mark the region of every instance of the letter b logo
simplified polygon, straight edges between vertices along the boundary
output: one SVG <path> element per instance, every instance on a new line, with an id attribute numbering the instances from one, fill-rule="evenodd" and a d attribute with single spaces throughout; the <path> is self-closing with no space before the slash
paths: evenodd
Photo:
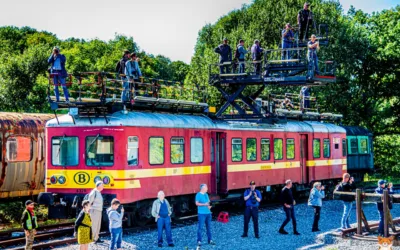
<path id="1" fill-rule="evenodd" d="M 83 185 L 87 184 L 90 180 L 90 177 L 88 173 L 84 172 L 77 172 L 74 176 L 74 181 L 79 185 Z"/>

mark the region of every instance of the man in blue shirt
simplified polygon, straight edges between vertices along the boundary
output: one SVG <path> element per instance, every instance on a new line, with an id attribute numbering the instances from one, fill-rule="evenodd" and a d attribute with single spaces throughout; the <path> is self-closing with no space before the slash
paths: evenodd
<path id="1" fill-rule="evenodd" d="M 242 39 L 239 40 L 239 45 L 237 47 L 238 55 L 239 55 L 238 59 L 239 63 L 239 74 L 245 72 L 245 55 L 249 52 L 245 49 L 244 44 L 244 40 Z"/>
<path id="2" fill-rule="evenodd" d="M 231 63 L 232 59 L 232 53 L 231 48 L 228 44 L 228 40 L 229 39 L 225 38 L 223 39 L 223 43 L 221 44 L 216 48 L 214 50 L 215 53 L 219 54 L 220 72 L 220 74 L 230 73 L 229 70 L 229 64 L 225 64 L 227 63 Z"/>
<path id="3" fill-rule="evenodd" d="M 58 86 L 61 85 L 64 93 L 66 103 L 69 103 L 69 97 L 68 90 L 67 90 L 65 78 L 68 76 L 67 72 L 65 68 L 66 58 L 63 54 L 60 54 L 60 50 L 57 46 L 53 48 L 53 52 L 52 53 L 48 59 L 48 64 L 51 64 L 50 71 L 50 72 L 53 77 L 54 90 L 56 98 L 56 101 L 59 102 L 59 91 Z"/>
<path id="4" fill-rule="evenodd" d="M 246 203 L 246 207 L 244 215 L 244 232 L 242 236 L 240 237 L 248 237 L 248 226 L 250 219 L 251 218 L 252 218 L 254 229 L 255 236 L 258 240 L 259 236 L 258 217 L 258 208 L 262 197 L 260 192 L 254 188 L 256 187 L 255 181 L 251 181 L 250 184 L 250 188 L 245 191 L 244 194 L 244 200 Z"/>
<path id="5" fill-rule="evenodd" d="M 210 204 L 210 200 L 207 193 L 208 189 L 207 185 L 205 184 L 201 184 L 200 187 L 200 192 L 197 193 L 195 199 L 195 203 L 198 209 L 198 227 L 197 238 L 198 246 L 201 246 L 202 234 L 202 229 L 205 223 L 207 232 L 208 242 L 211 245 L 215 245 L 215 242 L 212 241 L 211 230 L 211 212 L 210 210 L 212 206 Z"/>
<path id="6" fill-rule="evenodd" d="M 316 36 L 314 34 L 311 36 L 311 40 L 308 43 L 308 58 L 309 64 L 313 64 L 315 74 L 319 74 L 318 61 L 317 51 L 320 49 L 318 40 L 317 42 L 316 40 Z"/>
<path id="7" fill-rule="evenodd" d="M 293 47 L 294 34 L 291 26 L 290 23 L 287 23 L 285 27 L 286 28 L 282 30 L 282 49 L 289 49 Z M 290 59 L 291 55 L 290 56 L 290 51 L 284 50 L 282 52 L 282 60 L 286 60 Z"/>
<path id="8" fill-rule="evenodd" d="M 139 81 L 138 80 L 142 75 L 138 62 L 138 57 L 137 59 L 136 53 L 132 53 L 131 56 L 131 60 L 126 62 L 125 65 L 125 72 L 126 78 L 128 82 L 124 82 L 123 85 L 122 100 L 123 102 L 130 99 L 129 91 L 133 88 L 133 91 L 132 100 L 135 96 L 136 86 L 135 81 Z M 130 83 L 133 84 L 129 88 Z"/>
<path id="9" fill-rule="evenodd" d="M 251 48 L 252 58 L 254 65 L 254 71 L 257 75 L 260 74 L 261 65 L 262 55 L 263 49 L 261 48 L 259 40 L 255 40 L 253 45 Z"/>

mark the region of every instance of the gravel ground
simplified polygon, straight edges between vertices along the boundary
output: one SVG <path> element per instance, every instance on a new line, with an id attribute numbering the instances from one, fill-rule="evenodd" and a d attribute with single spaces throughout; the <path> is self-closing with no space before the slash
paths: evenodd
<path id="1" fill-rule="evenodd" d="M 289 235 L 281 235 L 277 232 L 285 216 L 282 209 L 278 209 L 260 212 L 259 217 L 260 239 L 254 238 L 252 223 L 251 221 L 249 227 L 249 237 L 243 239 L 240 237 L 243 231 L 243 216 L 236 216 L 230 217 L 230 222 L 225 224 L 214 221 L 212 223 L 212 231 L 213 239 L 217 245 L 211 246 L 203 243 L 202 250 L 247 250 L 262 249 L 281 250 L 299 249 L 303 250 L 310 249 L 327 249 L 331 250 L 338 249 L 352 249 L 356 250 L 365 249 L 378 249 L 377 243 L 356 240 L 344 239 L 334 236 L 333 233 L 338 231 L 343 207 L 340 201 L 325 201 L 321 213 L 320 226 L 321 232 L 317 233 L 312 233 L 311 228 L 313 217 L 313 210 L 305 204 L 298 205 L 295 209 L 300 236 L 296 236 L 292 234 L 292 226 L 290 222 L 286 227 L 286 231 L 290 233 Z M 157 246 L 157 232 L 154 230 L 147 232 L 138 234 L 126 235 L 123 238 L 123 248 L 141 250 L 159 249 Z M 196 249 L 197 224 L 193 225 L 174 229 L 172 231 L 175 247 L 166 249 L 182 249 L 189 250 Z M 378 214 L 375 204 L 365 204 L 363 209 L 368 220 L 378 220 Z M 90 249 L 108 249 L 109 238 L 105 238 L 105 243 L 95 245 L 91 244 Z M 392 212 L 393 217 L 400 217 L 400 204 L 394 204 Z M 353 206 L 350 223 L 355 223 L 355 206 Z M 58 249 L 77 249 L 77 244 L 71 246 Z M 203 238 L 203 242 L 206 242 L 206 235 L 204 230 Z M 400 250 L 400 247 L 393 247 L 393 249 Z M 166 243 L 164 239 L 164 248 L 166 247 Z"/>

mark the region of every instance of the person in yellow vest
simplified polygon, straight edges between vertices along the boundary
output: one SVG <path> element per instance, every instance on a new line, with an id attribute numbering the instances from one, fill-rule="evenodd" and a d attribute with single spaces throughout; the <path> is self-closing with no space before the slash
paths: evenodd
<path id="1" fill-rule="evenodd" d="M 82 210 L 79 214 L 75 222 L 74 233 L 74 235 L 77 239 L 77 241 L 80 246 L 79 250 L 88 250 L 89 248 L 89 243 L 93 242 L 92 225 L 92 223 L 91 218 L 89 213 L 90 207 L 90 201 L 86 200 L 85 199 L 82 203 Z"/>
<path id="2" fill-rule="evenodd" d="M 38 228 L 37 219 L 34 210 L 34 205 L 35 203 L 31 200 L 27 200 L 25 203 L 26 208 L 23 213 L 21 221 L 22 221 L 22 226 L 24 229 L 26 237 L 26 244 L 25 249 L 30 250 L 31 250 L 33 245 L 34 239 L 35 234 L 36 236 L 36 229 Z"/>

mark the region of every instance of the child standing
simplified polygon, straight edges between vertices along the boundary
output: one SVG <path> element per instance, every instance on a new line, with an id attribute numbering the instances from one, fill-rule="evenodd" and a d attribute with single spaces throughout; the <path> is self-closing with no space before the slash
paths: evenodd
<path id="1" fill-rule="evenodd" d="M 80 246 L 80 250 L 88 250 L 89 244 L 89 243 L 93 242 L 92 231 L 92 224 L 91 219 L 89 213 L 90 206 L 90 202 L 88 200 L 84 200 L 82 203 L 82 210 L 79 214 L 76 220 L 75 225 L 75 229 L 74 236 L 77 237 L 77 241 Z"/>
<path id="2" fill-rule="evenodd" d="M 34 208 L 34 202 L 28 199 L 25 203 L 26 208 L 23 213 L 22 215 L 22 219 L 21 219 L 24 230 L 26 237 L 26 244 L 25 249 L 30 250 L 31 250 L 33 245 L 34 239 L 35 234 L 36 236 L 36 228 L 38 228 L 37 220 L 35 215 Z"/>
<path id="3" fill-rule="evenodd" d="M 111 235 L 111 241 L 109 249 L 114 250 L 115 245 L 117 245 L 117 249 L 121 249 L 122 239 L 122 221 L 124 212 L 124 208 L 122 206 L 120 214 L 117 210 L 120 205 L 120 201 L 117 198 L 113 199 L 111 203 L 111 207 L 107 209 L 107 212 L 109 220 L 109 228 Z"/>

